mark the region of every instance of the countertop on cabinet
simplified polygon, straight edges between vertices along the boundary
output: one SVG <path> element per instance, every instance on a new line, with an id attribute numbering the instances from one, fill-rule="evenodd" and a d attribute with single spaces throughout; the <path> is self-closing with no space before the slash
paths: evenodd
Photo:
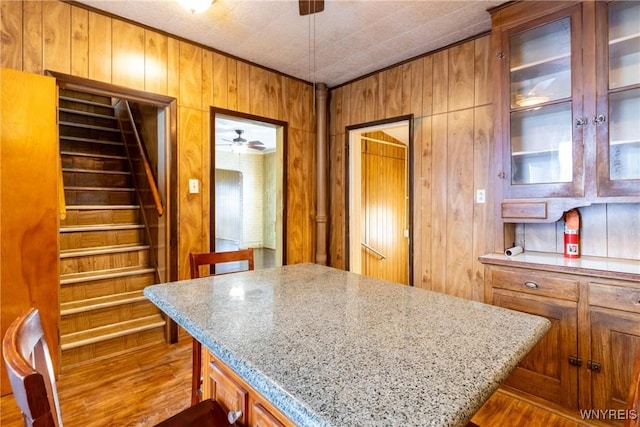
<path id="1" fill-rule="evenodd" d="M 521 267 L 540 270 L 607 278 L 636 281 L 640 281 L 640 261 L 614 258 L 583 256 L 579 258 L 565 258 L 563 254 L 541 252 L 526 251 L 511 257 L 498 253 L 487 254 L 478 258 L 482 263 L 496 265 Z"/>
<path id="2" fill-rule="evenodd" d="M 298 264 L 288 266 L 149 286 L 144 291 L 146 296 L 295 423 L 302 426 L 394 426 L 462 426 L 489 397 L 517 364 L 547 331 L 550 323 L 544 318 L 420 289 L 379 280 L 315 264 Z"/>

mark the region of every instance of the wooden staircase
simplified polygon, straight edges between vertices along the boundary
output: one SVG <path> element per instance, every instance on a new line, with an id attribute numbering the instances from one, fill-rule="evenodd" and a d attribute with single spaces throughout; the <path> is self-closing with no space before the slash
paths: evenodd
<path id="1" fill-rule="evenodd" d="M 61 365 L 67 367 L 139 349 L 165 340 L 165 322 L 159 310 L 142 295 L 142 288 L 158 282 L 156 270 L 150 263 L 150 249 L 145 236 L 145 228 L 135 190 L 127 156 L 110 97 L 100 96 L 60 88 L 59 101 L 59 128 L 64 190 L 67 209 L 66 219 L 60 221 L 60 338 L 62 354 Z"/>

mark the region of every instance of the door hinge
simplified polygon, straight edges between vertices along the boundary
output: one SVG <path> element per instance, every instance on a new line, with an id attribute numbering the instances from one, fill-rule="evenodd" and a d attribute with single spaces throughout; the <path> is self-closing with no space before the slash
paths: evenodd
<path id="1" fill-rule="evenodd" d="M 594 362 L 596 361 L 589 360 L 587 363 L 587 368 L 595 372 L 599 372 L 601 369 L 601 364 L 598 362 Z"/>
<path id="2" fill-rule="evenodd" d="M 582 363 L 582 361 L 579 357 L 575 356 L 569 356 L 569 364 L 573 366 L 580 367 L 581 367 Z"/>

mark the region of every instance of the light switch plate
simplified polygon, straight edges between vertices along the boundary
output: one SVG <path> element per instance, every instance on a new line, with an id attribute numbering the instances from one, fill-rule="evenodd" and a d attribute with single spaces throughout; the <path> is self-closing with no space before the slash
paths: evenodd
<path id="1" fill-rule="evenodd" d="M 476 202 L 479 204 L 484 204 L 485 202 L 485 189 L 477 189 L 476 192 Z"/>
<path id="2" fill-rule="evenodd" d="M 189 179 L 189 193 L 191 194 L 195 194 L 199 193 L 199 183 L 198 179 Z"/>

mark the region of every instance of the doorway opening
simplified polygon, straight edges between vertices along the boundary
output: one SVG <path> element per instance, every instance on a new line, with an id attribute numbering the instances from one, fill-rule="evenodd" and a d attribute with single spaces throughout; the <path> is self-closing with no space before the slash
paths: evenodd
<path id="1" fill-rule="evenodd" d="M 380 122 L 368 123 L 347 128 L 349 159 L 347 171 L 348 188 L 347 195 L 347 237 L 348 269 L 353 272 L 408 285 L 412 283 L 412 193 L 411 168 L 413 157 L 411 148 L 412 132 L 412 116 L 405 116 Z"/>
<path id="2" fill-rule="evenodd" d="M 285 186 L 286 123 L 227 110 L 212 108 L 211 185 L 211 250 L 218 252 L 249 248 L 254 248 L 254 269 L 282 266 L 285 262 Z M 232 265 L 216 266 L 216 273 L 224 272 L 220 268 L 230 270 L 236 267 Z"/>

